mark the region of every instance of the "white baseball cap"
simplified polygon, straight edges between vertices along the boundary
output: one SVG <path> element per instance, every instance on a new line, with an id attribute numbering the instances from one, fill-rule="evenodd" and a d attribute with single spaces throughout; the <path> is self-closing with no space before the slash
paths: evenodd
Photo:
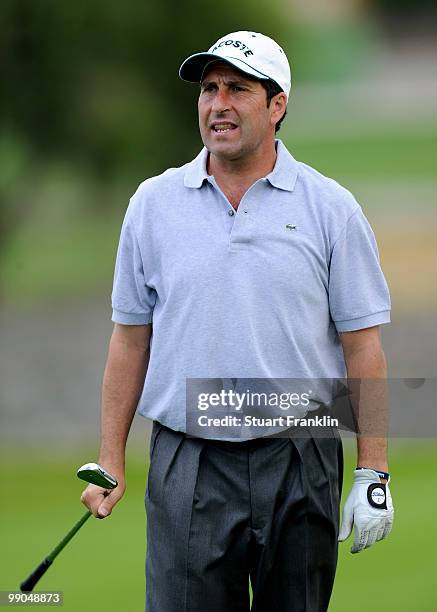
<path id="1" fill-rule="evenodd" d="M 182 64 L 179 70 L 179 77 L 186 81 L 199 83 L 207 66 L 213 62 L 221 60 L 226 61 L 241 71 L 260 79 L 271 79 L 278 84 L 288 97 L 291 89 L 291 72 L 289 63 L 286 55 L 282 48 L 272 39 L 260 33 L 245 31 L 240 31 L 228 34 L 218 40 L 207 52 L 197 53 L 187 58 Z"/>

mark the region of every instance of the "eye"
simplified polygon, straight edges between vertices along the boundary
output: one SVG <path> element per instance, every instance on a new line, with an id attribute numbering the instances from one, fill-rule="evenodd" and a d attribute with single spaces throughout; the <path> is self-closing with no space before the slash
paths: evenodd
<path id="1" fill-rule="evenodd" d="M 243 91 L 246 89 L 242 86 L 238 85 L 234 85 L 233 87 L 232 85 L 232 89 L 235 91 Z"/>
<path id="2" fill-rule="evenodd" d="M 201 86 L 201 91 L 204 92 L 210 92 L 214 90 L 215 88 L 214 84 L 210 83 Z"/>

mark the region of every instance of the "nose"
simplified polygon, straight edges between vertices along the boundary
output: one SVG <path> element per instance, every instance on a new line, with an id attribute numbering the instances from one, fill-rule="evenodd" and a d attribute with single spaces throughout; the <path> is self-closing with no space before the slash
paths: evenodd
<path id="1" fill-rule="evenodd" d="M 226 88 L 219 88 L 214 96 L 212 106 L 212 110 L 217 113 L 222 113 L 229 110 L 231 105 L 230 104 L 229 95 Z"/>

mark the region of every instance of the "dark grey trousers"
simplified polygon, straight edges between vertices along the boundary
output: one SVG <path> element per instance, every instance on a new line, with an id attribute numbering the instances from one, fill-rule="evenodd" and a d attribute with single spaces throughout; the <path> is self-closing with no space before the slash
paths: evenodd
<path id="1" fill-rule="evenodd" d="M 253 591 L 252 612 L 321 612 L 327 610 L 336 571 L 339 510 L 343 472 L 342 444 L 338 434 L 329 427 L 320 438 L 303 431 L 299 438 L 292 432 L 285 438 L 265 438 L 247 442 L 219 442 L 189 437 L 154 422 L 151 441 L 151 460 L 146 497 L 147 523 L 146 612 L 249 612 L 249 576 Z"/>

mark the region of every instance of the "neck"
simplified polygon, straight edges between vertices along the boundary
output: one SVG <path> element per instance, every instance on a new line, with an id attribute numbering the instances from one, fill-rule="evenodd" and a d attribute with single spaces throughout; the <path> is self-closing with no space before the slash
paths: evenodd
<path id="1" fill-rule="evenodd" d="M 224 192 L 240 189 L 242 197 L 249 187 L 259 179 L 264 177 L 272 171 L 275 165 L 276 159 L 276 153 L 275 142 L 273 141 L 266 147 L 249 158 L 244 158 L 231 160 L 216 157 L 214 154 L 210 153 L 208 157 L 207 168 L 208 174 L 213 175 L 215 179 Z"/>

